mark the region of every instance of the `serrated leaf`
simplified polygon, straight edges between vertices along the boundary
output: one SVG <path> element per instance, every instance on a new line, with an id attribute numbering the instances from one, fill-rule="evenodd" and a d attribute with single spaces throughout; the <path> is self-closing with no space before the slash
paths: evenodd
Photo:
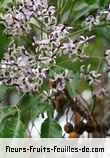
<path id="1" fill-rule="evenodd" d="M 0 111 L 0 138 L 18 138 L 25 137 L 25 131 L 26 131 L 23 124 L 20 119 L 20 111 L 16 111 L 18 110 L 14 107 L 3 107 L 5 108 L 1 108 Z"/>
<path id="2" fill-rule="evenodd" d="M 11 108 L 13 107 L 1 107 L 0 110 L 0 123 L 5 119 L 8 117 L 13 116 L 15 115 L 17 111 L 15 107 Z"/>
<path id="3" fill-rule="evenodd" d="M 62 136 L 62 130 L 60 126 L 55 120 L 47 118 L 43 123 L 41 129 L 41 137 L 44 138 L 61 138 Z"/>
<path id="4" fill-rule="evenodd" d="M 46 102 L 42 102 L 42 100 L 40 96 L 36 95 L 32 95 L 26 94 L 23 98 L 19 104 L 19 107 L 21 111 L 22 121 L 24 122 L 25 126 L 27 126 L 30 120 L 34 120 L 37 116 L 47 110 L 48 106 Z"/>

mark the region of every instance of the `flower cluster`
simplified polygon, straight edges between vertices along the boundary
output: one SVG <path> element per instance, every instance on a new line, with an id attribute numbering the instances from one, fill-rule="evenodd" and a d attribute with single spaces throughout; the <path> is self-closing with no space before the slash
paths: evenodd
<path id="1" fill-rule="evenodd" d="M 89 15 L 85 20 L 85 24 L 88 28 L 90 32 L 94 26 L 96 26 L 100 25 L 103 20 L 108 21 L 110 21 L 110 4 L 109 7 L 106 9 L 98 11 L 100 10 L 98 10 L 96 14 L 97 15 Z"/>
<path id="2" fill-rule="evenodd" d="M 17 47 L 17 49 L 15 45 L 13 47 L 9 49 L 7 53 L 6 53 L 4 58 L 1 62 L 0 69 L 0 82 L 6 85 L 13 86 L 14 86 L 19 90 L 23 92 L 33 92 L 37 91 L 42 84 L 43 84 L 43 80 L 47 78 L 48 73 L 48 69 L 46 68 L 42 68 L 37 64 L 36 63 L 35 57 L 30 54 L 25 48 L 24 46 Z"/>
<path id="3" fill-rule="evenodd" d="M 25 0 L 15 8 L 10 9 L 8 12 L 4 17 L 5 20 L 7 24 L 7 30 L 8 28 L 10 34 L 16 35 L 18 36 L 22 34 L 25 30 L 27 34 L 31 27 L 28 27 L 28 23 L 31 19 L 32 17 L 36 19 L 41 20 L 44 24 L 49 30 L 45 36 L 43 35 L 41 39 L 35 35 L 33 36 L 32 34 L 33 41 L 32 45 L 34 52 L 28 52 L 27 48 L 23 46 L 17 46 L 17 48 L 15 43 L 8 51 L 5 55 L 4 59 L 1 61 L 0 68 L 1 69 L 0 76 L 1 83 L 3 83 L 7 85 L 15 85 L 20 91 L 27 92 L 32 92 L 37 91 L 42 84 L 43 84 L 43 80 L 48 78 L 48 70 L 50 65 L 52 65 L 56 64 L 56 58 L 59 56 L 63 55 L 67 55 L 68 57 L 72 57 L 73 61 L 79 59 L 81 60 L 89 57 L 85 54 L 85 48 L 90 40 L 94 39 L 95 36 L 86 37 L 82 36 L 72 39 L 69 36 L 69 34 L 72 29 L 71 27 L 67 27 L 63 24 L 57 24 L 56 21 L 56 17 L 54 16 L 55 12 L 55 8 L 52 6 L 48 6 L 47 0 Z M 55 76 L 54 80 L 56 83 L 56 88 L 55 86 L 56 91 L 63 91 L 63 90 L 65 86 L 65 81 L 67 77 L 63 74 L 59 75 L 55 74 L 56 78 Z M 50 27 L 52 29 L 49 29 L 49 25 Z"/>
<path id="4" fill-rule="evenodd" d="M 13 7 L 12 9 L 9 9 L 7 13 L 2 17 L 5 21 L 7 25 L 9 31 L 8 32 L 9 34 L 14 35 L 20 35 L 24 32 L 28 33 L 30 30 L 31 29 L 29 25 L 29 21 L 30 21 L 32 17 L 42 21 L 45 25 L 49 27 L 51 25 L 56 24 L 56 19 L 54 15 L 55 11 L 55 8 L 52 6 L 48 7 L 48 5 L 47 0 L 25 0 L 20 4 L 19 4 L 17 8 Z"/>
<path id="5" fill-rule="evenodd" d="M 98 13 L 95 17 L 92 15 L 88 16 L 85 21 L 85 25 L 88 27 L 89 31 L 91 31 L 93 27 L 99 25 L 100 23 L 100 15 Z"/>
<path id="6" fill-rule="evenodd" d="M 85 65 L 82 65 L 80 71 L 81 78 L 83 78 L 88 81 L 90 85 L 95 84 L 100 81 L 99 79 L 101 76 L 102 75 L 98 73 L 94 70 L 91 70 L 91 65 L 88 65 L 86 70 Z"/>
<path id="7" fill-rule="evenodd" d="M 69 57 L 73 57 L 73 60 L 82 59 L 88 58 L 88 57 L 85 53 L 84 49 L 87 45 L 90 40 L 94 39 L 95 36 L 86 37 L 82 36 L 81 36 L 78 38 L 73 40 L 69 37 L 69 33 L 71 29 L 71 27 L 66 27 L 65 25 L 61 24 L 54 26 L 54 30 L 48 34 L 47 38 L 45 37 L 44 39 L 40 40 L 39 40 L 35 37 L 33 37 L 34 41 L 34 43 L 33 44 L 36 49 L 36 51 L 37 55 L 39 50 L 40 54 L 38 58 L 39 61 L 46 64 L 55 63 L 56 63 L 56 57 L 61 55 L 63 54 L 68 56 Z"/>
<path id="8" fill-rule="evenodd" d="M 88 57 L 85 53 L 84 48 L 87 46 L 88 42 L 89 41 L 95 38 L 95 36 L 86 37 L 82 36 L 80 36 L 77 40 L 73 40 L 69 39 L 70 40 L 66 43 L 63 43 L 61 47 L 61 48 L 63 51 L 63 53 L 69 55 L 70 59 L 71 57 L 75 57 L 75 60 L 78 58 L 82 60 L 83 59 L 89 58 Z"/>
<path id="9" fill-rule="evenodd" d="M 36 53 L 37 55 L 39 51 L 40 53 L 38 57 L 38 61 L 40 61 L 40 63 L 47 64 L 47 65 L 49 64 L 56 63 L 56 56 L 61 55 L 62 53 L 63 49 L 62 49 L 64 42 L 65 44 L 65 39 L 68 40 L 69 30 L 71 29 L 70 27 L 66 27 L 62 24 L 57 24 L 59 25 L 54 26 L 53 32 L 52 30 L 48 35 L 48 36 L 41 40 L 39 40 L 35 37 L 33 37 L 34 42 L 33 43 L 35 50 L 36 48 Z M 68 50 L 68 54 L 70 53 Z M 66 44 L 69 45 L 69 43 Z"/>

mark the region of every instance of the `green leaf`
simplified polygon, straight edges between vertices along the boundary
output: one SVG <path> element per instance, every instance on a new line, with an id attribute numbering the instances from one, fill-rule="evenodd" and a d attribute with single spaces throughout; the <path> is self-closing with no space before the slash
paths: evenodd
<path id="1" fill-rule="evenodd" d="M 77 90 L 79 89 L 80 85 L 80 77 L 78 72 L 77 74 L 75 74 L 73 79 L 69 81 L 66 82 L 67 89 L 69 93 L 69 95 L 73 97 L 74 96 L 77 94 Z"/>
<path id="2" fill-rule="evenodd" d="M 23 124 L 20 119 L 20 111 L 19 111 L 14 107 L 3 107 L 5 108 L 1 108 L 0 111 L 0 138 L 18 138 L 25 137 L 25 131 L 26 131 Z"/>
<path id="3" fill-rule="evenodd" d="M 0 123 L 5 119 L 11 116 L 14 116 L 15 115 L 17 111 L 15 107 L 1 107 L 0 110 Z"/>
<path id="4" fill-rule="evenodd" d="M 0 85 L 0 102 L 4 100 L 7 94 L 8 89 L 9 88 L 3 85 Z"/>
<path id="5" fill-rule="evenodd" d="M 87 4 L 88 2 L 89 5 L 97 3 L 98 5 L 99 1 L 100 0 L 85 0 Z"/>
<path id="6" fill-rule="evenodd" d="M 62 55 L 62 56 L 57 58 L 56 63 L 57 67 L 58 66 L 60 67 L 58 68 L 67 69 L 74 72 L 78 72 L 80 70 L 81 62 L 80 64 L 79 60 L 75 61 L 72 61 L 71 59 L 64 55 Z"/>
<path id="7" fill-rule="evenodd" d="M 99 0 L 100 6 L 104 6 L 105 7 L 106 5 L 107 7 L 110 1 L 108 0 Z"/>
<path id="8" fill-rule="evenodd" d="M 10 41 L 10 39 L 4 32 L 5 28 L 3 24 L 0 24 L 0 59 L 4 58 L 3 57 L 4 52 L 5 53 Z"/>
<path id="9" fill-rule="evenodd" d="M 62 136 L 62 130 L 60 126 L 55 120 L 47 118 L 43 123 L 41 129 L 41 137 L 44 138 L 61 138 Z"/>
<path id="10" fill-rule="evenodd" d="M 99 7 L 97 3 L 91 4 L 93 5 L 87 5 L 89 4 L 82 2 L 84 3 L 80 3 L 80 2 L 76 4 L 75 9 L 76 10 L 74 10 L 76 14 L 75 13 L 75 17 L 73 21 L 74 22 L 75 22 L 81 18 L 82 17 L 86 16 L 92 12 L 93 11 L 97 9 L 99 8 L 97 7 Z"/>
<path id="11" fill-rule="evenodd" d="M 40 116 L 38 115 L 44 112 L 48 109 L 48 104 L 46 102 L 42 102 L 42 100 L 40 96 L 36 95 L 32 95 L 26 94 L 23 98 L 19 104 L 18 108 L 19 107 L 21 111 L 21 114 L 22 120 L 26 127 L 27 127 L 28 124 L 30 120 L 34 120 L 37 116 Z"/>

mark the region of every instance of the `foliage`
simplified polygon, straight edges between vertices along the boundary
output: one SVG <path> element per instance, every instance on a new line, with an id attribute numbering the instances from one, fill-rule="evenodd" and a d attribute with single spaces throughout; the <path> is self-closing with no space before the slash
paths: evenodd
<path id="1" fill-rule="evenodd" d="M 68 116 L 68 109 L 72 110 L 73 113 L 79 113 L 80 117 L 86 119 L 88 123 L 85 125 L 80 118 L 78 129 L 81 124 L 88 133 L 88 128 L 93 132 L 91 129 L 95 129 L 95 134 L 101 132 L 97 130 L 96 124 L 94 128 L 94 119 L 92 113 L 88 105 L 87 101 L 82 98 L 82 93 L 86 90 L 90 90 L 92 93 L 92 99 L 91 106 L 97 105 L 97 100 L 94 100 L 94 96 L 106 98 L 106 91 L 110 94 L 110 89 L 105 87 L 105 83 L 108 84 L 108 73 L 110 69 L 110 59 L 109 51 L 107 51 L 106 57 L 104 56 L 106 51 L 109 50 L 110 34 L 110 15 L 109 0 L 103 0 L 48 0 L 48 2 L 50 7 L 46 7 L 48 3 L 41 4 L 41 13 L 37 12 L 37 0 L 36 1 L 35 11 L 32 6 L 26 2 L 28 13 L 26 8 L 22 8 L 23 15 L 21 14 L 20 9 L 16 10 L 20 6 L 20 1 L 4 0 L 0 0 L 0 58 L 1 62 L 0 67 L 0 102 L 1 106 L 0 111 L 0 137 L 28 137 L 28 127 L 29 123 L 34 121 L 40 115 L 46 113 L 47 117 L 42 124 L 40 137 L 45 138 L 51 137 L 54 138 L 62 137 L 62 130 L 58 122 L 59 118 L 66 113 Z M 11 92 L 15 92 L 16 87 L 16 94 L 20 97 L 16 105 L 9 105 L 10 91 L 11 87 Z M 56 110 L 58 114 L 55 119 L 54 114 L 54 110 Z M 75 129 L 79 135 L 83 134 L 76 130 L 78 130 L 75 125 Z M 89 123 L 93 127 L 88 127 Z M 103 87 L 104 86 L 103 90 L 98 87 Z M 101 94 L 104 89 L 104 95 Z M 98 86 L 101 81 L 102 85 Z M 33 13 L 30 12 L 33 8 Z M 77 123 L 73 122 L 76 126 Z M 104 76 L 107 76 L 105 80 Z M 104 78 L 104 84 L 102 78 Z M 67 122 L 72 120 L 66 120 Z"/>

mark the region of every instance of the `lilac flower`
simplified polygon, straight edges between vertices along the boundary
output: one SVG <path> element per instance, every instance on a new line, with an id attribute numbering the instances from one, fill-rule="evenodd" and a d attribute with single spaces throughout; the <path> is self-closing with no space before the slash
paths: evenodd
<path id="1" fill-rule="evenodd" d="M 65 35 L 68 35 L 70 30 L 71 30 L 71 27 L 65 27 L 65 25 L 60 24 L 57 26 L 55 26 L 54 31 L 50 34 L 49 39 L 50 37 L 51 41 L 56 41 L 57 40 L 58 41 L 67 36 Z"/>
<path id="2" fill-rule="evenodd" d="M 85 25 L 89 28 L 89 31 L 91 31 L 93 27 L 99 25 L 100 23 L 100 15 L 97 14 L 96 17 L 95 17 L 91 15 L 87 17 L 85 21 Z"/>
<path id="3" fill-rule="evenodd" d="M 52 6 L 48 6 L 47 0 L 24 0 L 21 5 L 18 6 L 18 8 L 13 8 L 10 10 L 2 17 L 6 22 L 8 30 L 8 34 L 9 33 L 15 36 L 23 34 L 23 32 L 27 32 L 26 33 L 30 31 L 27 27 L 27 22 L 31 20 L 32 16 L 33 18 L 35 17 L 42 21 L 47 27 L 51 25 L 55 25 L 56 23 L 56 19 L 54 15 L 55 13 L 55 8 Z"/>
<path id="4" fill-rule="evenodd" d="M 55 7 L 51 6 L 48 6 L 47 0 L 25 0 L 20 4 L 19 4 L 17 8 L 13 8 L 7 12 L 4 16 L 4 18 L 7 24 L 8 33 L 14 36 L 18 36 L 24 33 L 28 34 L 31 30 L 30 23 L 32 19 L 37 19 L 41 21 L 45 26 L 47 30 L 47 33 L 43 34 L 41 39 L 35 35 L 33 37 L 33 41 L 32 45 L 34 52 L 29 51 L 23 46 L 17 46 L 15 44 L 9 49 L 4 58 L 1 62 L 0 67 L 0 79 L 1 83 L 11 86 L 15 86 L 19 90 L 23 92 L 33 92 L 38 91 L 44 82 L 44 80 L 48 80 L 48 73 L 50 65 L 55 65 L 57 57 L 63 54 L 69 56 L 67 57 L 72 57 L 72 60 L 77 60 L 78 57 L 81 60 L 86 58 L 84 49 L 90 40 L 94 38 L 94 36 L 87 37 L 81 36 L 74 40 L 69 37 L 69 34 L 72 28 L 71 27 L 67 27 L 63 24 L 58 24 L 55 15 Z M 65 87 L 65 81 L 71 79 L 66 70 L 64 73 L 58 74 L 54 74 L 54 79 L 57 83 L 56 88 L 52 91 L 62 91 Z M 86 73 L 87 77 L 93 82 L 92 79 L 98 77 L 93 70 L 91 73 Z"/>
<path id="5" fill-rule="evenodd" d="M 68 43 L 63 43 L 63 46 L 60 47 L 65 51 L 65 54 L 69 52 L 72 54 L 76 47 L 76 44 L 71 40 L 70 39 Z"/>
<path id="6" fill-rule="evenodd" d="M 88 16 L 85 20 L 85 24 L 88 28 L 90 32 L 94 26 L 100 25 L 100 24 L 103 20 L 108 21 L 110 21 L 110 3 L 107 9 L 98 10 L 95 16 L 91 15 Z"/>
<path id="7" fill-rule="evenodd" d="M 38 91 L 38 90 L 43 83 L 43 80 L 46 79 L 47 79 L 48 73 L 48 69 L 46 68 L 42 68 L 38 65 L 36 63 L 36 67 L 35 64 L 36 62 L 35 57 L 28 52 L 26 50 L 24 46 L 18 47 L 13 46 L 13 50 L 10 55 L 7 53 L 4 58 L 1 62 L 0 67 L 0 79 L 1 83 L 11 86 L 14 86 L 19 90 L 23 92 L 33 92 Z"/>
<path id="8" fill-rule="evenodd" d="M 85 65 L 82 65 L 80 69 L 80 77 L 84 79 L 89 82 L 90 85 L 96 84 L 99 80 L 100 82 L 99 78 L 101 77 L 101 74 L 97 73 L 95 70 L 91 70 L 91 65 L 89 64 L 86 70 Z"/>

